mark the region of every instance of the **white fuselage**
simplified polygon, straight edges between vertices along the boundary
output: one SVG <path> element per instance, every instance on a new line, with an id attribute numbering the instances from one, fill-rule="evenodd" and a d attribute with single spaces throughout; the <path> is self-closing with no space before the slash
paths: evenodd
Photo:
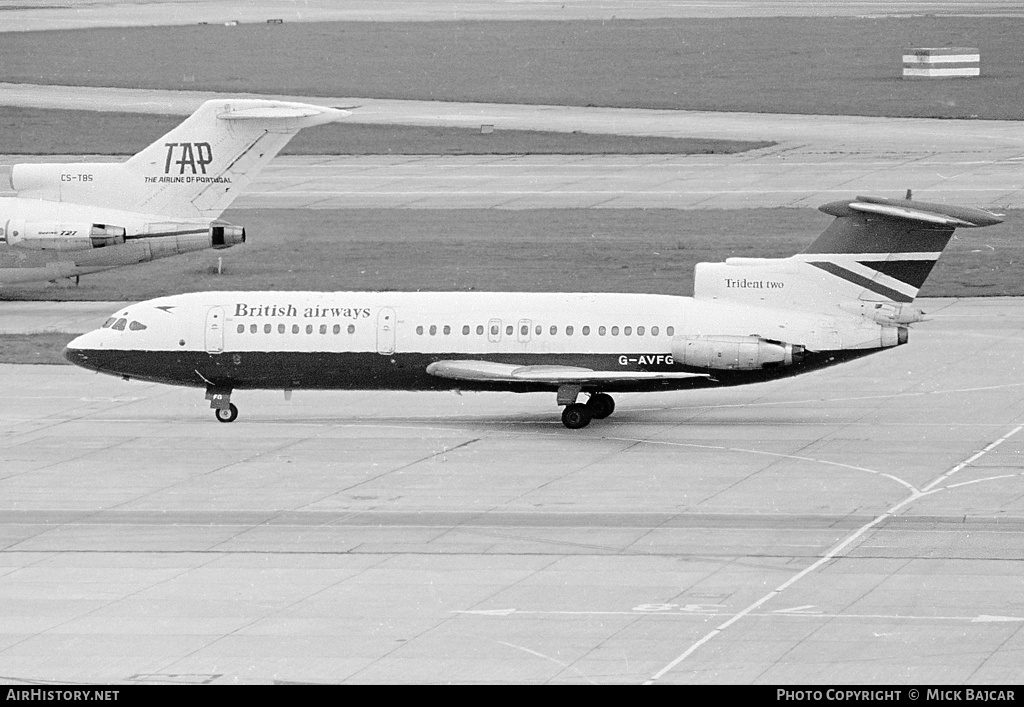
<path id="1" fill-rule="evenodd" d="M 686 337 L 758 337 L 796 345 L 812 353 L 830 357 L 787 371 L 754 370 L 716 374 L 712 383 L 737 383 L 788 375 L 842 360 L 841 352 L 861 355 L 900 343 L 892 330 L 862 317 L 778 310 L 663 295 L 586 293 L 208 292 L 165 297 L 129 306 L 112 316 L 105 326 L 69 343 L 68 358 L 81 365 L 111 374 L 177 384 L 220 388 L 473 389 L 547 390 L 559 387 L 533 380 L 506 385 L 493 381 L 446 380 L 427 373 L 427 367 L 436 362 L 474 361 L 503 366 L 573 366 L 606 373 L 600 390 L 661 389 L 709 384 L 706 380 L 653 381 L 639 379 L 681 370 L 672 353 Z M 633 377 L 616 381 L 610 371 Z"/>

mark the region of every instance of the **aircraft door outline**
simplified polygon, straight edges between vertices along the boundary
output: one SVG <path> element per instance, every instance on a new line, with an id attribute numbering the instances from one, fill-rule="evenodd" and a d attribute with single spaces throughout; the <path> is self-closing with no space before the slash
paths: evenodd
<path id="1" fill-rule="evenodd" d="M 488 325 L 488 341 L 492 343 L 499 343 L 501 339 L 502 320 L 497 318 L 489 320 Z"/>
<path id="2" fill-rule="evenodd" d="M 207 312 L 205 334 L 205 344 L 207 353 L 221 353 L 224 349 L 224 325 L 225 321 L 224 308 L 217 306 L 209 308 Z"/>
<path id="3" fill-rule="evenodd" d="M 529 343 L 531 339 L 531 332 L 532 320 L 528 319 L 520 319 L 517 325 L 517 335 L 519 343 Z"/>
<path id="4" fill-rule="evenodd" d="M 395 327 L 397 319 L 394 308 L 384 307 L 379 311 L 377 319 L 377 352 L 382 355 L 389 355 L 394 353 L 396 349 L 396 336 Z"/>

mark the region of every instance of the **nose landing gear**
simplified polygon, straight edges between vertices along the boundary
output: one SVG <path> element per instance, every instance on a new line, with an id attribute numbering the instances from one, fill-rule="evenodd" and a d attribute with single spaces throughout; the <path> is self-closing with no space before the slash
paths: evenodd
<path id="1" fill-rule="evenodd" d="M 215 416 L 218 421 L 224 423 L 228 423 L 234 421 L 238 415 L 238 408 L 233 404 L 229 404 L 229 408 L 219 408 L 215 409 Z"/>
<path id="2" fill-rule="evenodd" d="M 224 423 L 229 423 L 234 421 L 238 416 L 238 410 L 236 406 L 230 402 L 231 389 L 219 388 L 213 386 L 209 386 L 206 391 L 206 399 L 210 401 L 210 406 L 215 412 L 215 416 L 218 421 Z"/>

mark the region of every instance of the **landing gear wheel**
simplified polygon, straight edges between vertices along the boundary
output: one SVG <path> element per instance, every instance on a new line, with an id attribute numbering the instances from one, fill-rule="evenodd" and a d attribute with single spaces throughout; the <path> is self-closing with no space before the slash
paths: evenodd
<path id="1" fill-rule="evenodd" d="M 218 421 L 224 423 L 229 423 L 234 421 L 238 415 L 238 409 L 233 403 L 229 403 L 229 408 L 227 409 L 219 408 L 215 409 L 215 416 Z"/>
<path id="2" fill-rule="evenodd" d="M 573 403 L 565 406 L 562 415 L 562 421 L 565 427 L 572 429 L 580 429 L 587 426 L 590 422 L 593 416 L 587 405 L 580 403 Z"/>
<path id="3" fill-rule="evenodd" d="M 585 406 L 589 409 L 592 418 L 597 419 L 604 419 L 611 415 L 615 408 L 614 400 L 610 395 L 602 393 L 596 393 L 591 395 Z"/>

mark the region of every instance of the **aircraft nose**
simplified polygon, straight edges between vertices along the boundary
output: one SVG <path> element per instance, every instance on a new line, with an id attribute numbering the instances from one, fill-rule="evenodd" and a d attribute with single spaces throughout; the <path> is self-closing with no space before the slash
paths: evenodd
<path id="1" fill-rule="evenodd" d="M 63 351 L 64 358 L 74 365 L 85 366 L 88 359 L 88 357 L 83 350 L 74 347 L 70 344 L 68 344 Z"/>
<path id="2" fill-rule="evenodd" d="M 93 337 L 94 331 L 78 336 L 67 344 L 63 353 L 66 360 L 73 364 L 86 368 L 95 368 L 95 366 L 90 360 L 90 350 L 96 347 L 89 342 Z"/>

